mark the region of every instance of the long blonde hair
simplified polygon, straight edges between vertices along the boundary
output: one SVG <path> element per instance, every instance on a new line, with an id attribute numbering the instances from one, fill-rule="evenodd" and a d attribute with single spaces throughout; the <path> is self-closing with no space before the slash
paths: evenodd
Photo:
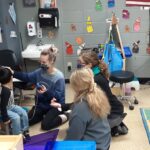
<path id="1" fill-rule="evenodd" d="M 75 96 L 74 101 L 77 102 L 81 101 L 82 99 L 86 100 L 88 104 L 91 111 L 94 115 L 102 118 L 107 117 L 110 111 L 110 106 L 106 96 L 102 90 L 96 86 L 96 83 L 94 83 L 93 74 L 90 68 L 84 68 L 77 70 L 72 73 L 70 79 L 70 83 L 75 92 Z"/>

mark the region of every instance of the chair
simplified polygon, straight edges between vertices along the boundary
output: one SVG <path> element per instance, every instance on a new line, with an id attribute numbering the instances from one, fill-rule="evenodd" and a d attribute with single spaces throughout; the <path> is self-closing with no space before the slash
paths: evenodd
<path id="1" fill-rule="evenodd" d="M 134 109 L 133 103 L 132 99 L 134 99 L 134 104 L 138 104 L 138 99 L 137 101 L 136 97 L 130 95 L 126 95 L 125 93 L 125 89 L 123 85 L 124 84 L 128 82 L 133 81 L 134 77 L 134 73 L 133 72 L 120 70 L 121 71 L 115 71 L 111 72 L 110 76 L 110 80 L 116 83 L 119 83 L 122 91 L 122 94 L 124 95 L 120 96 L 120 100 L 126 100 L 124 101 L 128 102 L 129 106 L 129 109 L 132 110 Z"/>
<path id="2" fill-rule="evenodd" d="M 18 71 L 22 71 L 22 68 L 20 64 L 17 59 L 16 55 L 15 55 L 14 51 L 7 49 L 3 50 L 0 50 L 0 65 L 3 66 L 8 66 L 12 68 L 13 70 Z M 31 83 L 27 83 L 22 81 L 13 81 L 14 87 L 14 91 L 16 88 L 19 89 L 19 98 L 20 100 L 24 97 L 22 91 L 23 90 L 33 90 L 35 86 Z"/>

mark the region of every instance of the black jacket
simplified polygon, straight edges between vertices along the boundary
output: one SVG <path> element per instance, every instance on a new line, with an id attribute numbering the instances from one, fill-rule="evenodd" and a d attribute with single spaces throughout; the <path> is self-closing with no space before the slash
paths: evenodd
<path id="1" fill-rule="evenodd" d="M 9 120 L 9 118 L 7 112 L 7 107 L 11 92 L 9 91 L 11 90 L 5 87 L 3 85 L 2 88 L 0 96 L 0 111 L 3 122 L 5 122 Z"/>
<path id="2" fill-rule="evenodd" d="M 94 76 L 95 83 L 97 83 L 97 85 L 101 87 L 101 88 L 105 93 L 109 101 L 111 108 L 111 112 L 109 116 L 107 117 L 110 118 L 114 116 L 118 116 L 123 114 L 124 110 L 123 104 L 119 101 L 115 95 L 113 95 L 109 86 L 109 81 L 104 77 L 105 76 L 101 73 L 98 74 Z"/>

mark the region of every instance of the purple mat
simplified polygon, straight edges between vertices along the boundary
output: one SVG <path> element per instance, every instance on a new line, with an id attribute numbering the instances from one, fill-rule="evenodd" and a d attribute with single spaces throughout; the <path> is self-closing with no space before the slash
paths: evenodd
<path id="1" fill-rule="evenodd" d="M 55 141 L 57 137 L 59 130 L 57 129 L 55 130 L 44 133 L 36 135 L 31 137 L 31 141 L 30 141 L 25 144 L 24 145 L 24 150 L 44 150 L 45 146 L 48 141 Z"/>

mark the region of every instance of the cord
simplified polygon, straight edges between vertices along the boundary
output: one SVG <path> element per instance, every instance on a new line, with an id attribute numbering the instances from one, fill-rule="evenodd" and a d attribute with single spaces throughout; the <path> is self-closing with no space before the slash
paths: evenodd
<path id="1" fill-rule="evenodd" d="M 36 100 L 35 106 L 33 112 L 31 119 L 30 117 L 29 120 L 29 121 L 32 120 L 35 115 L 36 110 L 38 101 L 38 95 L 37 95 L 35 100 Z"/>
<path id="2" fill-rule="evenodd" d="M 29 119 L 29 121 L 32 120 L 35 114 L 37 106 L 38 100 L 38 95 L 36 95 L 36 99 L 34 100 L 36 100 L 35 107 L 33 111 L 32 117 Z M 46 88 L 47 90 L 49 88 L 48 84 L 45 82 L 41 81 L 39 82 L 42 86 L 43 84 Z"/>

